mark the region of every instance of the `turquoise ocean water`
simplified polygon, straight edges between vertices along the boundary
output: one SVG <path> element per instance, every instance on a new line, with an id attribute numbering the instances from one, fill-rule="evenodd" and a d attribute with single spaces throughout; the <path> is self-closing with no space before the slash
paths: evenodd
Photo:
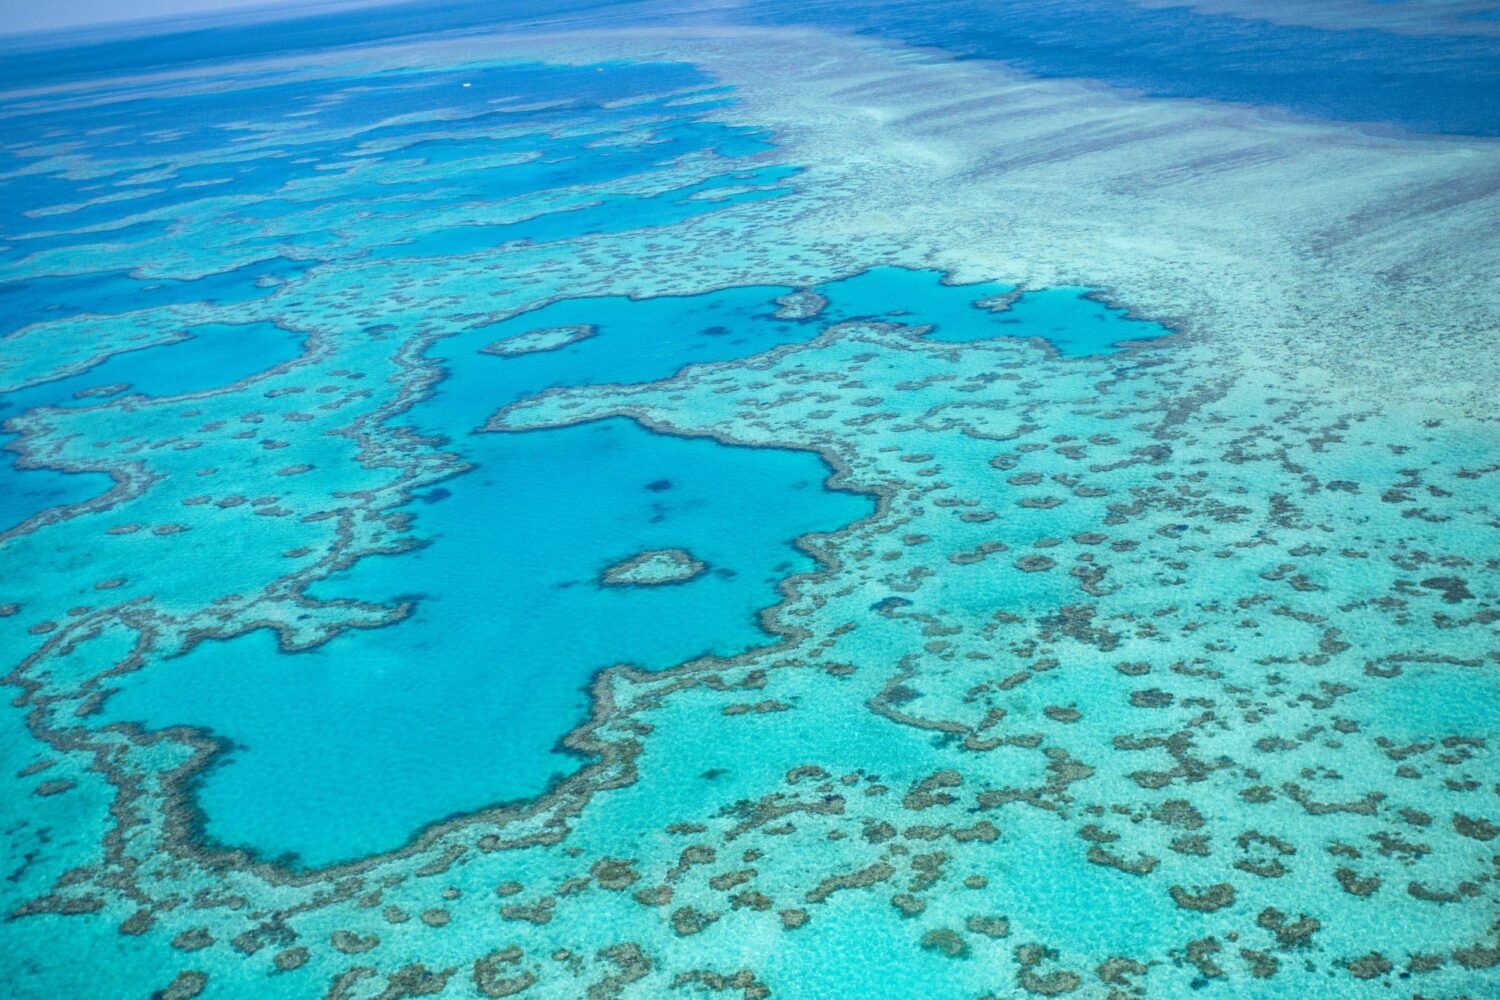
<path id="1" fill-rule="evenodd" d="M 790 541 L 808 533 L 834 530 L 873 512 L 871 502 L 823 488 L 832 471 L 811 455 L 753 450 L 666 437 L 622 421 L 522 434 L 472 435 L 493 409 L 555 387 L 665 379 L 687 366 L 749 356 L 808 339 L 832 322 L 870 317 L 925 328 L 937 339 L 1034 336 L 1069 356 L 1111 351 L 1113 342 L 1165 332 L 1118 318 L 1070 289 L 1026 294 L 999 312 L 974 303 L 1013 292 L 1008 286 L 945 286 L 939 274 L 886 268 L 816 288 L 830 301 L 824 314 L 805 320 L 776 319 L 776 300 L 792 288 L 739 288 L 681 299 L 566 299 L 440 342 L 445 373 L 432 398 L 401 417 L 457 445 L 468 470 L 421 493 L 406 507 L 423 547 L 403 555 L 370 558 L 316 586 L 311 596 L 418 605 L 412 618 L 385 631 L 352 633 L 305 653 L 281 657 L 264 633 L 202 646 L 159 670 L 138 674 L 110 704 L 104 720 L 203 726 L 230 739 L 238 749 L 204 784 L 205 831 L 224 843 L 322 865 L 394 848 L 427 821 L 535 795 L 556 775 L 577 768 L 554 745 L 587 714 L 586 685 L 596 671 L 619 663 L 660 670 L 704 654 L 732 656 L 772 639 L 756 625 L 756 612 L 777 603 L 776 581 L 815 567 Z M 710 566 L 704 579 L 672 587 L 606 588 L 598 582 L 603 569 L 636 553 L 674 547 L 688 550 Z M 502 358 L 480 354 L 485 344 L 532 330 L 590 324 L 597 332 L 570 347 Z M 425 732 L 444 731 L 448 767 L 434 760 Z M 329 824 L 327 815 L 358 816 L 362 822 Z M 210 694 L 193 680 L 225 678 Z"/>
<path id="2" fill-rule="evenodd" d="M 1353 996 L 1400 990 L 1483 997 L 1497 990 L 1494 622 L 1493 441 L 1342 398 L 1229 374 L 1193 331 L 1158 321 L 1084 275 L 1053 285 L 949 273 L 893 242 L 829 236 L 817 173 L 745 116 L 735 89 L 689 62 L 536 53 L 491 55 L 474 38 L 411 40 L 414 11 L 404 5 L 289 22 L 12 44 L 0 126 L 0 629 L 13 700 L 3 722 L 7 793 L 0 962 L 14 996 L 660 996 L 697 988 L 756 996 Z M 851 11 L 751 5 L 744 24 L 832 26 L 1164 97 L 1238 101 L 1314 117 L 1430 132 L 1492 135 L 1494 118 L 1473 92 L 1494 74 L 1493 48 L 1475 39 L 1313 30 L 1201 12 L 1082 2 L 1019 5 L 1002 25 L 887 3 Z M 723 18 L 656 7 L 546 4 L 508 13 L 499 26 L 648 26 Z M 616 583 L 610 570 L 666 552 L 695 566 L 682 580 Z M 496 26 L 464 3 L 427 11 L 421 27 L 458 34 Z M 1113 46 L 1091 29 L 1126 6 Z"/>

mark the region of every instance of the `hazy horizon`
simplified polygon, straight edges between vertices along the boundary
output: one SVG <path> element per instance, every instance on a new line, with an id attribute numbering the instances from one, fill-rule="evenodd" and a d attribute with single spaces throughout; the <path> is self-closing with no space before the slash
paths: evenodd
<path id="1" fill-rule="evenodd" d="M 70 30 L 220 14 L 238 10 L 270 12 L 275 9 L 337 7 L 394 3 L 400 0 L 142 0 L 126 5 L 113 4 L 98 0 L 57 0 L 53 4 L 10 8 L 0 11 L 0 36 Z"/>

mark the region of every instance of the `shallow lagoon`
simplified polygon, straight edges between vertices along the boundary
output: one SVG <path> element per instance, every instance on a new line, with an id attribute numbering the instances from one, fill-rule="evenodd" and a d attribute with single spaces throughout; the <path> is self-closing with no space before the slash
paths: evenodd
<path id="1" fill-rule="evenodd" d="M 268 323 L 208 324 L 197 326 L 184 339 L 116 354 L 77 374 L 0 395 L 0 423 L 36 407 L 77 407 L 130 395 L 159 398 L 199 393 L 234 383 L 296 358 L 303 346 L 303 337 Z M 103 493 L 112 483 L 106 474 L 20 467 L 12 451 L 0 451 L 0 532 L 22 522 L 47 509 L 86 501 Z M 16 434 L 0 434 L 0 448 L 16 439 Z"/>
<path id="2" fill-rule="evenodd" d="M 319 588 L 322 594 L 384 600 L 418 599 L 414 617 L 382 630 L 350 632 L 308 653 L 278 654 L 268 631 L 208 644 L 130 679 L 109 705 L 108 719 L 205 725 L 244 747 L 208 776 L 201 797 L 212 839 L 274 855 L 293 850 L 304 864 L 319 865 L 397 847 L 418 827 L 452 813 L 537 794 L 557 774 L 574 771 L 582 761 L 557 751 L 557 740 L 586 716 L 586 686 L 595 671 L 621 662 L 658 670 L 702 654 L 732 655 L 773 640 L 757 626 L 756 611 L 777 602 L 776 581 L 816 565 L 789 543 L 806 532 L 832 530 L 871 512 L 869 499 L 822 488 L 828 468 L 812 454 L 739 448 L 654 434 L 629 421 L 617 420 L 554 431 L 483 435 L 468 450 L 478 468 L 417 498 L 416 533 L 431 543 L 411 554 L 367 559 Z M 641 551 L 681 546 L 708 564 L 708 572 L 687 584 L 646 587 L 600 587 L 603 569 Z"/>
<path id="3" fill-rule="evenodd" d="M 1002 336 L 1045 341 L 1062 357 L 1079 358 L 1115 353 L 1123 342 L 1152 340 L 1172 332 L 1159 324 L 1129 317 L 1124 310 L 1112 309 L 1093 297 L 1094 289 L 1063 286 L 1026 291 L 1001 283 L 949 284 L 939 272 L 889 267 L 879 267 L 817 289 L 830 299 L 826 315 L 830 320 L 875 319 L 904 325 L 930 327 L 925 335 L 934 340 L 964 344 Z"/>
<path id="4" fill-rule="evenodd" d="M 790 287 L 750 286 L 685 297 L 566 299 L 437 343 L 446 375 L 431 398 L 401 418 L 448 439 L 475 468 L 418 495 L 409 505 L 423 548 L 401 555 L 368 559 L 312 590 L 310 597 L 417 602 L 413 618 L 383 630 L 350 632 L 311 652 L 279 656 L 268 632 L 204 644 L 185 656 L 128 678 L 105 718 L 157 727 L 185 723 L 211 729 L 241 747 L 203 781 L 200 799 L 211 839 L 317 866 L 399 846 L 416 828 L 450 814 L 535 795 L 582 763 L 555 744 L 587 714 L 586 684 L 596 671 L 619 662 L 659 670 L 703 654 L 730 656 L 773 640 L 756 625 L 756 612 L 777 602 L 776 581 L 814 566 L 789 543 L 803 533 L 835 530 L 871 512 L 871 501 L 820 487 L 829 470 L 813 455 L 737 448 L 658 435 L 623 419 L 544 432 L 473 434 L 494 410 L 552 387 L 659 381 L 692 364 L 740 358 L 810 339 L 832 323 L 869 318 L 923 329 L 926 337 L 961 342 L 999 336 L 1048 339 L 1066 356 L 1109 352 L 1114 341 L 1166 333 L 1160 326 L 1123 318 L 1071 289 L 1020 294 L 1011 285 L 948 285 L 938 272 L 887 267 L 817 287 L 827 306 L 813 319 L 781 319 L 777 301 Z M 642 551 L 680 547 L 708 564 L 709 572 L 685 584 L 660 587 L 601 587 L 602 570 Z M 534 330 L 587 325 L 593 335 L 559 348 L 501 358 L 484 348 Z M 328 824 L 330 813 L 360 821 Z"/>

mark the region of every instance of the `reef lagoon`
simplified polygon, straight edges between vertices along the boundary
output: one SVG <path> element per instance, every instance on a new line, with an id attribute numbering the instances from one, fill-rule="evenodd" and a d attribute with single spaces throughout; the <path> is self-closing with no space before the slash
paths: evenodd
<path id="1" fill-rule="evenodd" d="M 0 643 L 5 669 L 0 970 L 16 998 L 789 997 L 1484 997 L 1500 995 L 1500 235 L 1500 20 L 1483 0 L 1426 3 L 1065 0 L 700 5 L 533 0 L 505 9 L 461 3 L 291 6 L 26 34 L 0 17 Z"/>

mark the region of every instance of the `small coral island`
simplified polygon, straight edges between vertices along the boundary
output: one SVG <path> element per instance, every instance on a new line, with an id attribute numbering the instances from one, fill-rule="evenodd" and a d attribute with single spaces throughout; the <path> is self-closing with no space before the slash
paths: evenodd
<path id="1" fill-rule="evenodd" d="M 557 350 L 570 346 L 595 335 L 597 331 L 592 324 L 579 324 L 533 330 L 496 341 L 480 349 L 482 353 L 506 357 Z"/>
<path id="2" fill-rule="evenodd" d="M 601 585 L 614 587 L 633 586 L 659 586 L 685 583 L 697 578 L 707 571 L 708 565 L 682 548 L 669 548 L 643 552 L 606 568 L 600 578 Z"/>
<path id="3" fill-rule="evenodd" d="M 815 318 L 829 305 L 827 298 L 809 288 L 803 288 L 776 298 L 777 309 L 774 315 L 776 319 L 791 320 L 805 320 Z"/>

